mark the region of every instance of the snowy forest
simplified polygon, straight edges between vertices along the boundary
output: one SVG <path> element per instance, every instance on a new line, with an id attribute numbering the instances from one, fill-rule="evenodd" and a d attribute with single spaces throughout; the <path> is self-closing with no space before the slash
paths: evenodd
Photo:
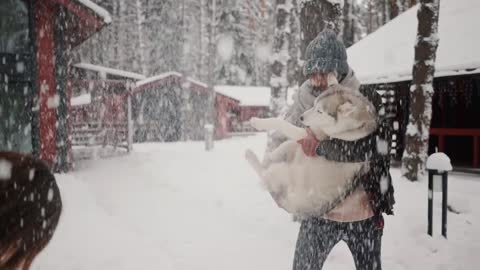
<path id="1" fill-rule="evenodd" d="M 301 6 L 308 1 L 298 0 L 215 0 L 95 0 L 95 2 L 109 11 L 113 19 L 112 23 L 83 44 L 75 57 L 76 60 L 135 72 L 148 76 L 170 71 L 177 71 L 202 81 L 217 84 L 242 85 L 270 85 L 271 66 L 274 59 L 274 52 L 280 50 L 275 48 L 274 35 L 288 35 L 290 70 L 298 70 L 300 51 L 298 50 Z M 347 0 L 342 8 L 340 35 L 347 47 L 369 34 L 415 4 L 416 0 Z M 275 14 L 282 16 L 278 10 L 288 13 L 288 23 L 279 25 L 275 23 Z M 209 65 L 213 66 L 213 78 L 209 79 Z M 295 85 L 296 80 L 291 78 L 291 85 Z"/>
<path id="2" fill-rule="evenodd" d="M 41 270 L 92 269 L 119 270 L 290 269 L 455 270 L 476 269 L 480 247 L 480 35 L 480 0 L 0 0 L 0 270 Z"/>

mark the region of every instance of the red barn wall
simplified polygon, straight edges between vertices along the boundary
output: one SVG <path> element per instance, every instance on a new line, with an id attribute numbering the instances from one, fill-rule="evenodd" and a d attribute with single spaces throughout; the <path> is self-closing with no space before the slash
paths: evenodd
<path id="1" fill-rule="evenodd" d="M 38 73 L 38 79 L 37 77 L 39 96 L 39 104 L 40 150 L 40 158 L 52 164 L 54 163 L 56 152 L 56 134 L 55 129 L 56 115 L 56 109 L 48 106 L 54 100 L 56 93 L 56 85 L 54 63 L 54 49 L 55 45 L 54 40 L 54 5 L 50 2 L 46 1 L 36 2 L 35 11 L 35 25 L 37 53 Z"/>
<path id="2" fill-rule="evenodd" d="M 253 117 L 267 117 L 269 111 L 269 107 L 265 106 L 241 106 L 240 109 L 240 121 L 243 122 L 250 120 Z"/>
<path id="3" fill-rule="evenodd" d="M 229 113 L 233 113 L 239 111 L 239 101 L 223 95 L 217 93 L 216 97 L 216 101 L 217 123 L 215 133 L 216 138 L 220 139 L 226 137 L 228 133 L 233 131 L 233 125 L 232 120 L 229 116 Z"/>

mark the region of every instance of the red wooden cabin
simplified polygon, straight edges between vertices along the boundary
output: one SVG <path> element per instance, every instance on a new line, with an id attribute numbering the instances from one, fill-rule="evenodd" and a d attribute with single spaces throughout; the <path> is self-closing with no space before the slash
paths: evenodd
<path id="1" fill-rule="evenodd" d="M 130 150 L 131 146 L 131 140 L 129 140 L 128 125 L 130 120 L 128 117 L 128 102 L 129 94 L 138 80 L 145 79 L 143 75 L 126 71 L 85 63 L 79 63 L 74 65 L 71 81 L 73 95 L 70 120 L 71 124 L 71 136 L 73 146 L 85 146 L 110 145 L 115 148 L 119 146 Z"/>
<path id="2" fill-rule="evenodd" d="M 210 91 L 207 85 L 203 83 L 190 78 L 186 78 L 182 74 L 175 72 L 169 72 L 155 76 L 137 82 L 135 87 L 132 92 L 132 117 L 134 125 L 134 142 L 140 142 L 151 141 L 166 142 L 184 140 L 200 140 L 204 138 L 204 127 Z"/>
<path id="3" fill-rule="evenodd" d="M 240 106 L 240 101 L 236 99 L 223 94 L 217 92 L 215 102 L 216 102 L 217 122 L 215 132 L 215 138 L 220 139 L 228 137 L 228 134 L 234 131 L 239 128 L 240 120 L 240 115 L 241 111 Z"/>
<path id="4" fill-rule="evenodd" d="M 478 32 L 480 5 L 477 0 L 457 0 L 455 1 L 441 1 L 440 5 L 439 26 L 439 34 L 440 39 L 435 64 L 434 92 L 431 109 L 432 113 L 429 147 L 429 153 L 440 151 L 445 152 L 451 159 L 455 169 L 462 167 L 473 168 L 480 168 L 480 56 Z M 380 92 L 383 96 L 384 102 L 388 104 L 387 115 L 392 118 L 394 134 L 393 157 L 397 160 L 401 160 L 404 148 L 404 137 L 408 120 L 410 97 L 410 88 L 414 55 L 414 47 L 417 36 L 417 5 L 399 16 L 348 49 L 349 62 L 364 86 Z"/>
<path id="5" fill-rule="evenodd" d="M 57 170 L 67 170 L 70 164 L 67 116 L 68 112 L 70 92 L 67 78 L 69 67 L 69 51 L 80 44 L 111 21 L 110 15 L 102 8 L 88 0 L 4 0 L 0 2 L 0 26 L 6 29 L 0 29 L 0 103 L 3 112 L 2 118 L 9 117 L 12 121 L 2 121 L 0 128 L 0 149 L 31 153 L 45 160 Z"/>
<path id="6" fill-rule="evenodd" d="M 219 119 L 225 119 L 228 115 L 229 121 L 236 124 L 223 125 L 219 125 L 221 128 L 221 134 L 226 134 L 232 132 L 253 131 L 247 122 L 253 117 L 267 117 L 270 112 L 269 106 L 270 102 L 270 87 L 242 86 L 236 86 L 220 85 L 215 87 L 215 91 L 222 101 L 227 97 L 229 98 L 231 106 L 230 112 L 223 110 L 219 111 Z"/>

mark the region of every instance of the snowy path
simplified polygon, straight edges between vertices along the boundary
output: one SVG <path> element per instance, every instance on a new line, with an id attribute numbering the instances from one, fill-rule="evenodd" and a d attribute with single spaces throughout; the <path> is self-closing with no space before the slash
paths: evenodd
<path id="1" fill-rule="evenodd" d="M 64 212 L 56 234 L 50 245 L 34 264 L 34 270 L 105 269 L 119 270 L 166 269 L 190 270 L 225 269 L 291 269 L 298 224 L 292 222 L 287 214 L 278 209 L 266 193 L 260 187 L 254 174 L 243 159 L 243 151 L 249 146 L 261 155 L 266 141 L 264 134 L 252 137 L 231 139 L 216 143 L 215 151 L 208 153 L 204 151 L 202 143 L 149 144 L 135 145 L 135 152 L 127 156 L 86 162 L 74 173 L 57 176 L 64 200 Z M 449 214 L 449 240 L 445 241 L 439 237 L 432 239 L 426 236 L 426 183 L 409 183 L 395 179 L 397 197 L 396 216 L 387 218 L 383 247 L 384 269 L 475 269 L 480 262 L 478 254 L 480 250 L 480 181 L 465 181 L 475 177 L 469 176 L 454 176 L 450 183 L 450 195 L 453 203 L 467 213 L 460 215 Z M 333 251 L 323 269 L 354 269 L 353 261 L 345 244 L 339 244 Z M 392 170 L 393 174 L 398 177 L 398 171 Z"/>

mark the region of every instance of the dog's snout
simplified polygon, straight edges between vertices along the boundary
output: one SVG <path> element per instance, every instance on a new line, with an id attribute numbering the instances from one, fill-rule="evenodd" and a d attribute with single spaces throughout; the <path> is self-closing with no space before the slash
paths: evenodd
<path id="1" fill-rule="evenodd" d="M 304 121 L 304 116 L 302 116 L 304 115 L 300 116 L 300 121 Z"/>

